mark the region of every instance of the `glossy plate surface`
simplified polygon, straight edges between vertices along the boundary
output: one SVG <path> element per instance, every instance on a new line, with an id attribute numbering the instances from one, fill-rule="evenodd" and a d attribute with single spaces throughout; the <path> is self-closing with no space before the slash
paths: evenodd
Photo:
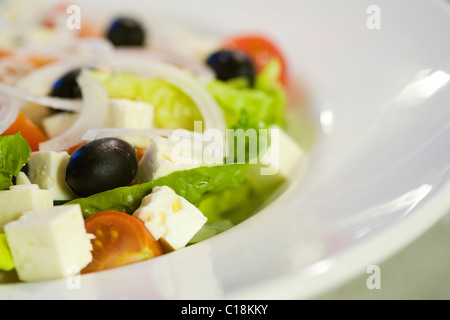
<path id="1" fill-rule="evenodd" d="M 119 12 L 121 6 L 130 12 L 157 14 L 191 22 L 196 26 L 224 34 L 253 30 L 268 34 L 286 50 L 292 73 L 307 85 L 311 98 L 309 109 L 312 121 L 317 124 L 318 134 L 305 176 L 299 175 L 289 189 L 254 217 L 234 228 L 207 241 L 159 258 L 118 269 L 84 276 L 80 278 L 39 283 L 0 286 L 0 299 L 247 299 L 308 299 L 329 290 L 392 255 L 419 236 L 443 216 L 450 206 L 450 62 L 450 45 L 447 38 L 450 31 L 450 11 L 447 2 L 411 0 L 384 1 L 351 0 L 345 1 L 321 0 L 241 1 L 202 1 L 198 0 L 136 1 L 129 0 L 121 4 L 109 1 L 81 1 L 84 12 L 101 14 Z"/>

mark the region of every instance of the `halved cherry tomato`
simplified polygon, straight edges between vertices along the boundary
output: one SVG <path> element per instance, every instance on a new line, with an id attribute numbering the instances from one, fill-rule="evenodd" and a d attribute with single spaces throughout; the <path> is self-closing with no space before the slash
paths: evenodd
<path id="1" fill-rule="evenodd" d="M 278 58 L 282 66 L 282 72 L 280 76 L 280 81 L 284 86 L 288 86 L 288 68 L 285 56 L 277 45 L 266 37 L 254 34 L 249 34 L 247 35 L 242 35 L 229 38 L 223 42 L 222 47 L 230 49 L 240 50 L 246 53 L 251 59 L 254 62 L 257 72 L 262 70 L 272 58 Z"/>
<path id="2" fill-rule="evenodd" d="M 29 144 L 32 151 L 39 151 L 39 144 L 48 140 L 48 138 L 37 125 L 26 116 L 23 112 L 19 112 L 19 114 L 16 120 L 2 135 L 12 135 L 16 134 L 20 132 L 22 136 Z"/>
<path id="3" fill-rule="evenodd" d="M 85 220 L 85 225 L 87 232 L 94 235 L 95 239 L 91 240 L 93 247 L 93 261 L 80 272 L 84 274 L 118 267 L 145 260 L 162 255 L 163 251 L 160 245 L 149 231 L 141 220 L 128 214 L 116 211 L 105 211 L 93 215 Z"/>

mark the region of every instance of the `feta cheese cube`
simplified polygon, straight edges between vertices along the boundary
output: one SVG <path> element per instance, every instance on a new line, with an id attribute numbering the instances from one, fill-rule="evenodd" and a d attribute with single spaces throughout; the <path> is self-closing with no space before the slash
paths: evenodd
<path id="1" fill-rule="evenodd" d="M 19 279 L 23 281 L 40 281 L 66 277 L 78 273 L 92 261 L 92 247 L 91 240 L 93 236 L 86 232 L 80 205 L 67 205 L 65 206 L 58 206 L 46 209 L 37 209 L 26 212 L 17 220 L 5 225 L 5 231 L 14 261 Z"/>
<path id="2" fill-rule="evenodd" d="M 265 190 L 281 183 L 286 180 L 290 180 L 296 170 L 303 170 L 306 164 L 307 160 L 306 154 L 299 144 L 281 128 L 276 125 L 269 127 L 270 142 L 271 142 L 267 150 L 259 160 L 257 164 L 250 169 L 249 174 L 249 181 L 256 190 L 264 191 Z"/>
<path id="3" fill-rule="evenodd" d="M 153 105 L 140 101 L 136 101 L 125 99 L 110 99 L 108 113 L 104 125 L 106 127 L 129 129 L 151 130 L 154 126 L 155 111 Z M 150 142 L 147 137 L 138 135 L 129 135 L 121 138 L 136 147 L 143 148 L 147 148 Z"/>
<path id="4" fill-rule="evenodd" d="M 260 161 L 263 166 L 261 173 L 268 175 L 279 173 L 283 177 L 287 178 L 291 176 L 295 169 L 302 165 L 302 163 L 305 158 L 305 153 L 301 147 L 294 141 L 292 137 L 287 134 L 283 129 L 276 125 L 269 127 L 269 132 L 271 139 L 271 143 L 267 151 L 260 160 Z"/>
<path id="5" fill-rule="evenodd" d="M 42 121 L 42 125 L 47 136 L 52 139 L 60 135 L 73 125 L 77 119 L 79 115 L 76 113 L 60 112 L 62 113 L 57 113 L 50 116 L 45 117 Z"/>
<path id="6" fill-rule="evenodd" d="M 139 163 L 137 174 L 134 180 L 138 183 L 144 183 L 167 175 L 176 171 L 187 170 L 200 167 L 200 163 L 192 158 L 178 152 L 170 141 L 161 141 L 153 140 Z"/>
<path id="7" fill-rule="evenodd" d="M 142 201 L 141 206 L 132 214 L 143 221 L 148 229 L 156 239 L 165 243 L 175 250 L 185 247 L 193 237 L 203 226 L 208 219 L 203 215 L 199 209 L 182 197 L 178 195 L 170 188 L 166 186 L 155 187 L 150 195 L 146 196 Z"/>
<path id="8" fill-rule="evenodd" d="M 125 99 L 110 99 L 109 110 L 109 116 L 107 122 L 107 126 L 118 128 L 135 129 L 150 129 L 154 127 L 154 109 L 153 105 L 140 101 L 136 101 Z"/>
<path id="9" fill-rule="evenodd" d="M 65 177 L 67 165 L 70 159 L 70 155 L 66 152 L 42 151 L 32 152 L 28 164 L 28 177 L 33 184 L 37 184 L 42 189 L 49 190 L 52 194 L 54 200 L 71 200 L 76 198 L 76 195 L 70 190 L 65 181 Z"/>
<path id="10" fill-rule="evenodd" d="M 0 232 L 4 230 L 4 225 L 19 218 L 24 212 L 34 209 L 43 208 L 49 208 L 53 206 L 53 200 L 52 193 L 47 190 L 41 190 L 37 184 L 24 184 L 20 185 L 11 186 L 9 190 L 0 191 L 0 203 L 2 204 L 0 207 Z"/>

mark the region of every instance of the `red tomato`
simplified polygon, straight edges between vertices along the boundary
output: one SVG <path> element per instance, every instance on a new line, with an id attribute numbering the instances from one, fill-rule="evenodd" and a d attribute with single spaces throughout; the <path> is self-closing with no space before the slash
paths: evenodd
<path id="1" fill-rule="evenodd" d="M 251 58 L 255 65 L 257 72 L 262 70 L 272 58 L 278 58 L 282 66 L 282 72 L 280 76 L 280 81 L 286 87 L 288 83 L 288 68 L 286 60 L 282 52 L 277 46 L 277 45 L 267 38 L 259 35 L 242 35 L 234 37 L 225 40 L 222 46 L 225 48 L 240 50 L 246 53 Z"/>
<path id="2" fill-rule="evenodd" d="M 93 261 L 80 272 L 84 274 L 118 267 L 145 260 L 162 255 L 163 251 L 160 245 L 149 231 L 141 220 L 125 213 L 114 211 L 105 211 L 93 215 L 85 220 L 85 224 L 87 232 L 94 235 L 96 238 L 92 240 L 93 250 Z"/>
<path id="3" fill-rule="evenodd" d="M 2 135 L 12 135 L 16 134 L 20 131 L 22 136 L 29 144 L 32 151 L 39 151 L 39 144 L 48 140 L 47 136 L 41 131 L 38 126 L 34 123 L 22 112 L 20 112 L 16 120 Z"/>

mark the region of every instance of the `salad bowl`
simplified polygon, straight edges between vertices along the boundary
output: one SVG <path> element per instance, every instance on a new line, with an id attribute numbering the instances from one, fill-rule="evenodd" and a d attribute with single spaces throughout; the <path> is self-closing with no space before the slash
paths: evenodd
<path id="1" fill-rule="evenodd" d="M 242 32 L 256 32 L 274 38 L 285 53 L 291 79 L 289 132 L 308 153 L 308 164 L 299 163 L 287 186 L 269 198 L 255 215 L 230 229 L 211 238 L 157 258 L 113 269 L 66 279 L 29 283 L 0 284 L 0 299 L 311 299 L 378 265 L 417 238 L 445 215 L 450 205 L 450 66 L 448 62 L 450 47 L 445 37 L 450 30 L 450 7 L 447 2 L 436 0 L 360 1 L 296 0 L 268 1 L 190 1 L 172 0 L 156 2 L 130 0 L 125 3 L 101 1 L 72 1 L 80 6 L 82 15 L 106 18 L 124 12 L 140 16 L 151 25 L 154 20 L 155 36 L 160 36 L 157 25 L 187 25 L 203 34 L 220 36 Z M 290 157 L 289 152 L 279 156 Z"/>

